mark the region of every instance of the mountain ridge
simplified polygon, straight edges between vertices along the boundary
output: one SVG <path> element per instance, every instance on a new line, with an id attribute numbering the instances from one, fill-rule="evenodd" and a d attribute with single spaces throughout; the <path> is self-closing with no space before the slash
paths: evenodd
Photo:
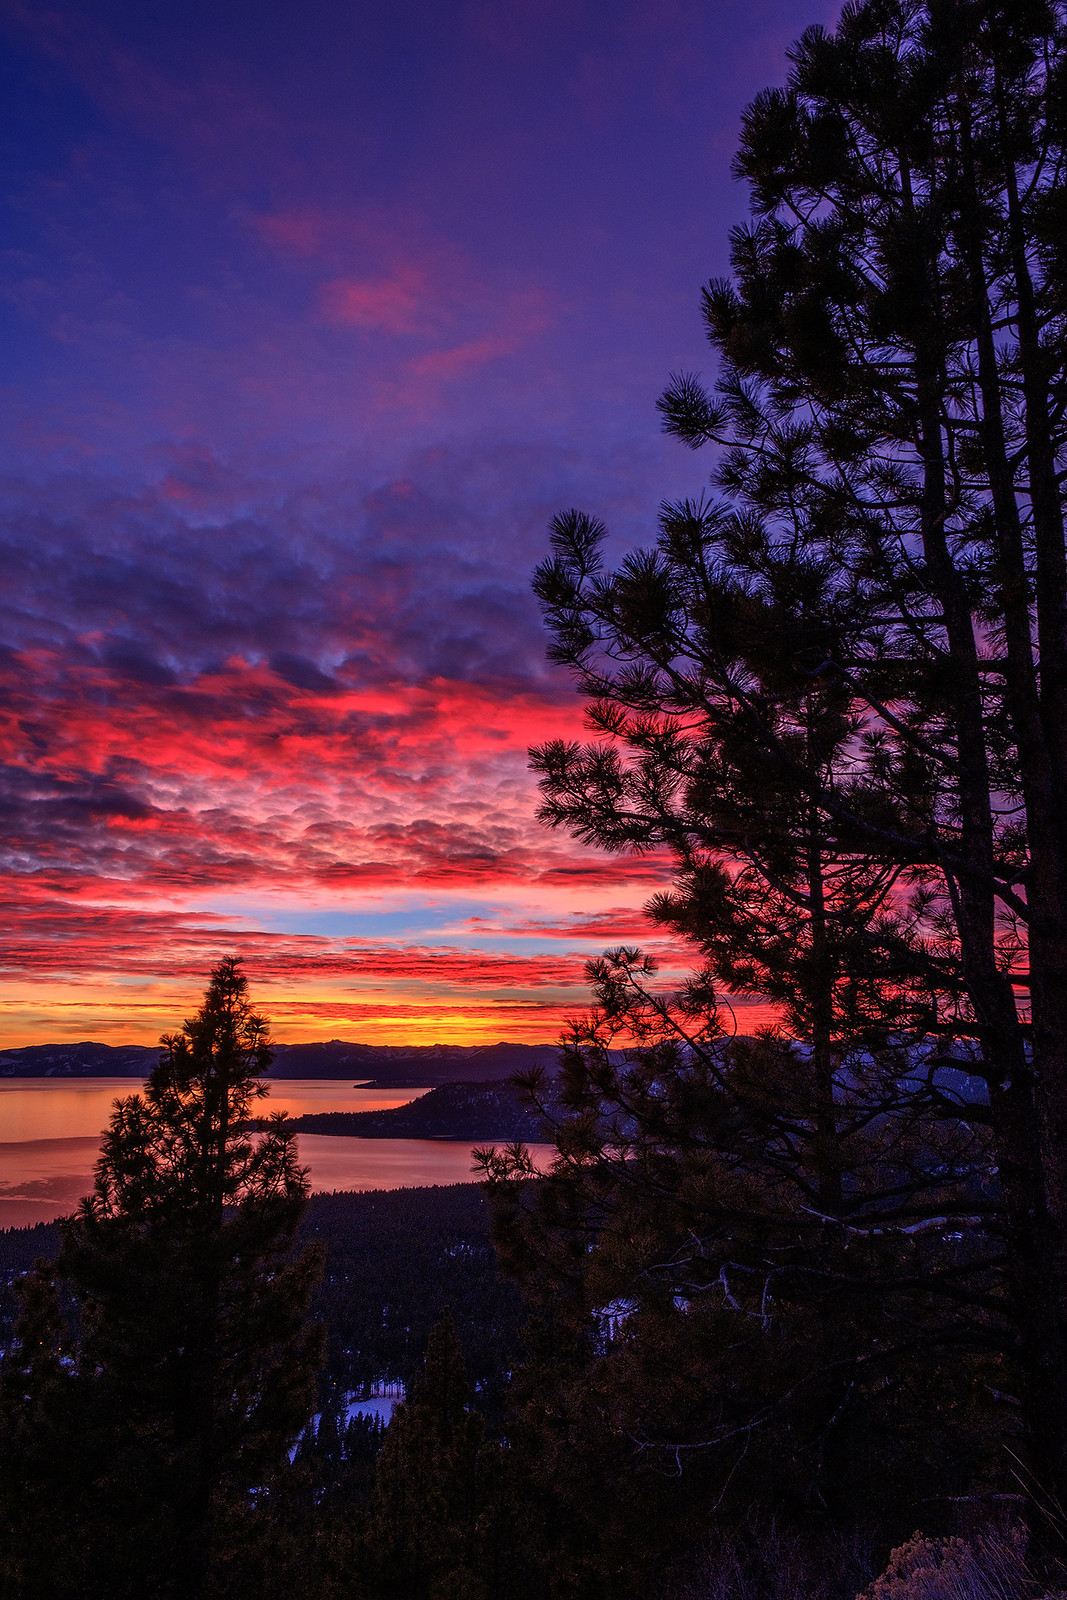
<path id="1" fill-rule="evenodd" d="M 267 1078 L 359 1079 L 382 1087 L 431 1087 L 446 1083 L 498 1080 L 537 1065 L 554 1066 L 559 1046 L 549 1043 L 531 1045 L 504 1041 L 483 1045 L 375 1045 L 337 1039 L 299 1044 L 277 1044 Z M 113 1046 L 93 1041 L 73 1043 L 32 1045 L 0 1050 L 0 1078 L 109 1076 L 144 1079 L 158 1061 L 159 1046 L 127 1045 Z"/>

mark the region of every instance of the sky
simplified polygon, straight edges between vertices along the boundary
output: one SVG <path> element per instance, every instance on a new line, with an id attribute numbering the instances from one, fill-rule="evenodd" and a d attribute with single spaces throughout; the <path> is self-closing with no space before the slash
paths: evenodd
<path id="1" fill-rule="evenodd" d="M 786 73 L 789 41 L 838 9 L 824 0 L 83 0 L 0 0 L 0 766 L 4 900 L 0 937 L 0 1047 L 59 1040 L 149 1043 L 191 1011 L 218 956 L 237 952 L 280 1041 L 344 1038 L 391 1044 L 550 1040 L 588 1002 L 584 961 L 620 941 L 659 949 L 666 981 L 692 958 L 652 936 L 640 907 L 670 877 L 668 861 L 603 855 L 539 824 L 526 749 L 547 737 L 582 737 L 582 706 L 563 670 L 550 666 L 530 581 L 556 511 L 575 505 L 606 520 L 617 553 L 649 541 L 660 501 L 701 490 L 711 464 L 661 436 L 654 404 L 672 369 L 710 369 L 698 311 L 701 284 L 728 269 L 729 229 L 746 219 L 746 194 L 729 172 L 743 105 Z"/>

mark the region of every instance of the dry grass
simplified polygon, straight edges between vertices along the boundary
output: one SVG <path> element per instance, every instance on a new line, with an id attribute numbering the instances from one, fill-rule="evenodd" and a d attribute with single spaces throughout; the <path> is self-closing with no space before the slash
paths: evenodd
<path id="1" fill-rule="evenodd" d="M 666 1588 L 670 1600 L 853 1600 L 953 1600 L 1067 1600 L 1067 1591 L 1047 1595 L 1031 1576 L 1025 1560 L 1025 1536 L 1021 1530 L 983 1533 L 968 1537 L 927 1538 L 918 1533 L 892 1553 L 886 1570 L 871 1582 L 872 1561 L 861 1540 L 807 1540 L 769 1528 L 757 1538 L 741 1539 L 720 1533 L 709 1541 L 697 1569 Z"/>
<path id="2" fill-rule="evenodd" d="M 1020 1532 L 1006 1535 L 979 1535 L 966 1540 L 956 1537 L 933 1539 L 917 1534 L 892 1552 L 887 1568 L 856 1600 L 1033 1600 L 1036 1588 L 1026 1568 L 1024 1535 Z"/>

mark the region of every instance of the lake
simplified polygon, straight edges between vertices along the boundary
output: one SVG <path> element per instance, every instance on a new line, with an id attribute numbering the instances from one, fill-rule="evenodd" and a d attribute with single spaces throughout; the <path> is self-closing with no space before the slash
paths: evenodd
<path id="1" fill-rule="evenodd" d="M 27 1226 L 68 1214 L 91 1187 L 100 1134 L 108 1122 L 113 1100 L 141 1089 L 135 1078 L 0 1078 L 0 1227 Z M 390 1189 L 471 1181 L 471 1143 L 405 1139 L 372 1139 L 302 1134 L 298 1136 L 301 1162 L 310 1168 L 312 1188 L 317 1191 Z M 350 1084 L 342 1080 L 271 1079 L 269 1097 L 261 1103 L 263 1111 L 284 1110 L 293 1116 L 329 1110 L 372 1111 L 403 1105 L 429 1091 L 425 1089 L 388 1090 Z"/>

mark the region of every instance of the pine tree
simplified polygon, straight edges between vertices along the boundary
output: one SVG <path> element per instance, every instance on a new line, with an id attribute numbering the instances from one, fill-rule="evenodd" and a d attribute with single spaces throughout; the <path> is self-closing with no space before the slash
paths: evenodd
<path id="1" fill-rule="evenodd" d="M 394 1410 L 378 1460 L 362 1555 L 357 1564 L 369 1593 L 384 1600 L 487 1600 L 490 1596 L 507 1595 L 515 1600 L 545 1600 L 557 1592 L 546 1569 L 547 1527 L 524 1453 L 486 1439 L 483 1417 L 473 1408 L 462 1351 L 450 1311 L 445 1311 L 431 1331 L 424 1364 L 406 1399 Z M 561 1572 L 559 1593 L 570 1593 L 568 1573 Z"/>
<path id="2" fill-rule="evenodd" d="M 408 1397 L 394 1411 L 377 1466 L 367 1545 L 380 1592 L 398 1600 L 474 1600 L 484 1592 L 476 1575 L 484 1429 L 480 1415 L 469 1408 L 469 1392 L 462 1352 L 450 1313 L 445 1312 L 432 1330 L 423 1367 Z"/>
<path id="3" fill-rule="evenodd" d="M 83 1585 L 86 1524 L 85 1489 L 95 1464 L 88 1435 L 84 1385 L 65 1360 L 74 1348 L 62 1316 L 51 1265 L 42 1262 L 18 1284 L 19 1310 L 15 1323 L 13 1343 L 0 1364 L 0 1595 L 5 1600 L 50 1600 L 56 1593 L 77 1594 Z"/>
<path id="4" fill-rule="evenodd" d="M 268 1092 L 256 1077 L 270 1062 L 267 1023 L 252 1010 L 240 963 L 228 957 L 215 968 L 201 1008 L 180 1033 L 164 1038 L 161 1059 L 141 1094 L 119 1099 L 104 1137 L 93 1192 L 65 1224 L 57 1274 L 76 1298 L 79 1327 L 74 1362 L 82 1385 L 98 1471 L 87 1491 L 93 1506 L 93 1584 L 85 1593 L 195 1597 L 224 1582 L 228 1550 L 272 1476 L 287 1465 L 287 1452 L 310 1413 L 321 1342 L 306 1315 L 320 1260 L 313 1250 L 293 1257 L 293 1239 L 309 1193 L 306 1172 L 297 1165 L 294 1137 L 279 1114 L 256 1122 L 255 1105 Z"/>
<path id="5" fill-rule="evenodd" d="M 1000 1198 L 1032 1472 L 1053 1499 L 1067 1500 L 1067 749 L 1067 592 L 1062 473 L 1067 437 L 1066 8 L 1037 0 L 855 0 L 832 32 L 814 27 L 794 46 L 788 86 L 759 96 L 746 114 L 736 171 L 749 183 L 755 220 L 733 238 L 733 277 L 705 290 L 705 321 L 720 366 L 717 394 L 689 375 L 673 381 L 661 404 L 667 427 L 690 445 L 715 444 L 717 502 L 667 508 L 657 548 L 603 573 L 598 526 L 574 514 L 557 525 L 557 558 L 537 580 L 562 659 L 593 699 L 594 746 L 548 746 L 537 753 L 548 819 L 610 849 L 668 847 L 680 866 L 679 888 L 652 912 L 700 943 L 716 976 L 790 1005 L 814 1054 L 820 1004 L 854 994 L 864 1003 L 842 1022 L 876 1025 L 881 1008 L 925 1060 L 930 1118 L 951 1114 L 938 1100 L 939 1040 L 951 1045 L 987 1083 L 987 1104 L 955 1108 L 961 1124 L 988 1124 Z M 788 995 L 813 970 L 821 875 L 846 889 L 822 901 L 835 969 L 830 988 Z M 749 884 L 760 907 L 798 901 L 800 963 L 745 905 Z M 816 760 L 804 724 L 811 700 L 838 707 L 842 733 Z M 823 866 L 805 876 L 798 847 L 805 830 Z M 859 887 L 854 931 L 847 924 L 851 882 Z"/>
<path id="6" fill-rule="evenodd" d="M 893 1096 L 891 1063 L 871 1063 L 868 1082 L 841 1083 L 836 1132 L 841 1208 L 823 1212 L 819 1126 L 793 1045 L 773 1039 L 733 1040 L 700 1021 L 691 994 L 679 1000 L 657 990 L 647 962 L 622 949 L 591 965 L 599 1008 L 574 1024 L 561 1055 L 561 1100 L 570 1110 L 555 1133 L 558 1153 L 548 1176 L 536 1175 L 516 1150 L 485 1157 L 504 1268 L 518 1278 L 539 1327 L 539 1353 L 522 1376 L 523 1416 L 552 1484 L 590 1540 L 624 1551 L 640 1592 L 640 1561 L 670 1551 L 715 1507 L 723 1516 L 884 1520 L 893 1537 L 916 1516 L 916 1484 L 929 1497 L 987 1493 L 1002 1487 L 992 1393 L 1009 1391 L 1013 1332 L 1003 1285 L 987 1142 L 957 1115 L 934 1121 L 919 1089 Z"/>

